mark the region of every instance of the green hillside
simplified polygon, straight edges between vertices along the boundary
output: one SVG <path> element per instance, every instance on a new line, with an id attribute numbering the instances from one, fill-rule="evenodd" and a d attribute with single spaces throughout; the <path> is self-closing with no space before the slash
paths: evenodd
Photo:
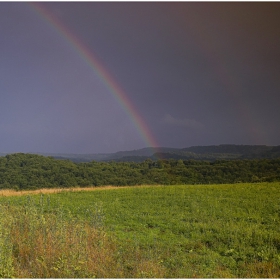
<path id="1" fill-rule="evenodd" d="M 175 160 L 173 159 L 152 161 L 151 158 L 141 162 L 118 162 L 114 161 L 106 162 L 101 162 L 93 161 L 85 163 L 75 163 L 69 160 L 60 160 L 50 157 L 46 157 L 38 155 L 18 153 L 19 154 L 10 154 L 0 158 L 0 189 L 7 189 L 11 188 L 15 190 L 65 187 L 86 186 L 104 186 L 108 185 L 119 186 L 129 186 L 150 184 L 152 185 L 159 184 L 163 185 L 178 184 L 214 184 L 244 182 L 267 182 L 280 181 L 280 159 L 226 160 L 207 161 L 195 160 Z"/>

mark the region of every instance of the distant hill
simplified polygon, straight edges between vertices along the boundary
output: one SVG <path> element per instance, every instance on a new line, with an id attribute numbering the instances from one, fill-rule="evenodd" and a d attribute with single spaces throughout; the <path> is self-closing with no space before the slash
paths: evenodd
<path id="1" fill-rule="evenodd" d="M 174 148 L 168 148 L 164 147 L 158 148 L 147 147 L 141 149 L 126 151 L 120 151 L 115 153 L 89 154 L 66 154 L 44 153 L 37 153 L 45 156 L 50 156 L 56 159 L 68 159 L 74 162 L 80 162 L 101 161 L 129 161 L 140 162 L 145 160 L 149 158 L 153 160 L 158 160 L 157 153 L 160 152 L 160 153 L 164 152 L 168 153 L 180 151 L 180 149 Z"/>
<path id="2" fill-rule="evenodd" d="M 224 144 L 222 145 L 214 146 L 216 145 L 208 146 L 194 146 L 187 148 L 181 149 L 184 151 L 195 152 L 193 153 L 200 154 L 236 154 L 242 156 L 240 155 L 253 154 L 259 154 L 265 152 L 266 152 L 272 149 L 272 147 L 263 145 L 238 145 Z"/>
<path id="3" fill-rule="evenodd" d="M 274 146 L 272 147 L 268 147 L 267 151 L 263 151 L 259 153 L 255 154 L 254 153 L 247 155 L 247 158 L 266 158 L 271 159 L 280 158 L 280 146 Z"/>
<path id="4" fill-rule="evenodd" d="M 266 158 L 271 159 L 280 157 L 280 146 L 251 145 L 238 145 L 222 144 L 224 145 L 200 146 L 193 146 L 188 148 L 184 148 L 172 153 L 163 153 L 160 158 L 171 159 L 186 159 L 209 160 L 211 161 L 219 159 L 255 159 Z"/>
<path id="5" fill-rule="evenodd" d="M 240 145 L 222 144 L 224 145 L 200 146 L 194 146 L 186 148 L 181 149 L 177 148 L 162 147 L 155 150 L 152 148 L 146 148 L 138 150 L 121 152 L 114 153 L 109 155 L 105 160 L 126 161 L 132 161 L 139 162 L 149 158 L 153 160 L 162 159 L 181 159 L 186 160 L 190 159 L 201 160 L 213 161 L 219 159 L 228 159 L 226 160 L 235 159 L 259 159 L 263 158 L 272 159 L 280 157 L 280 146 L 252 145 Z"/>
<path id="6" fill-rule="evenodd" d="M 77 163 L 81 162 L 102 161 L 134 162 L 142 162 L 148 159 L 154 160 L 163 159 L 177 159 L 188 160 L 190 159 L 212 161 L 226 159 L 226 160 L 237 159 L 261 159 L 265 158 L 270 159 L 280 158 L 280 146 L 252 145 L 243 145 L 221 144 L 223 145 L 199 146 L 194 146 L 180 149 L 180 148 L 161 147 L 154 149 L 156 148 L 149 147 L 135 150 L 125 151 L 121 151 L 114 153 L 86 154 L 74 154 L 38 153 L 39 155 L 50 156 L 56 159 L 67 159 Z M 5 153 L 0 153 L 0 156 L 5 156 Z"/>

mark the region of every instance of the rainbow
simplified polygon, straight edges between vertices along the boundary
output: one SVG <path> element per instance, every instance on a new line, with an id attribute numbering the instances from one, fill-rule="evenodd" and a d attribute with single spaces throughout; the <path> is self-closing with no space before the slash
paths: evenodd
<path id="1" fill-rule="evenodd" d="M 154 148 L 155 152 L 157 151 L 158 143 L 140 114 L 139 113 L 134 105 L 130 100 L 125 92 L 122 88 L 107 70 L 88 47 L 60 21 L 52 14 L 45 8 L 41 5 L 37 3 L 32 2 L 28 4 L 43 20 L 53 27 L 58 34 L 66 39 L 75 50 L 78 54 L 89 66 L 95 73 L 100 79 L 128 116 L 133 123 L 137 130 L 139 134 L 142 138 L 147 146 Z"/>

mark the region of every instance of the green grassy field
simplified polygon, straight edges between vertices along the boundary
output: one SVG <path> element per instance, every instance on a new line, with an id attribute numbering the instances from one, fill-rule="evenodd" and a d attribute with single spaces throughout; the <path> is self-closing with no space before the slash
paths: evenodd
<path id="1" fill-rule="evenodd" d="M 161 186 L 152 186 L 76 192 L 64 192 L 46 195 L 30 195 L 18 197 L 0 197 L 1 217 L 0 247 L 1 251 L 0 276 L 4 277 L 47 278 L 87 277 L 110 278 L 142 278 L 146 277 L 171 278 L 280 278 L 280 183 L 259 183 L 257 184 Z"/>

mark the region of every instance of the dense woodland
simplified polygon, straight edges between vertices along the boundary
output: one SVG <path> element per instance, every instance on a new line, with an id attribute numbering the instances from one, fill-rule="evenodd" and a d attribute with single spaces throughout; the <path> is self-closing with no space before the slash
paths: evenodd
<path id="1" fill-rule="evenodd" d="M 88 186 L 97 186 L 112 185 L 117 186 L 149 184 L 160 184 L 164 185 L 177 184 L 206 184 L 211 183 L 215 184 L 224 183 L 251 182 L 265 182 L 280 181 L 280 159 L 271 159 L 217 160 L 213 162 L 197 160 L 184 160 L 166 159 L 153 161 L 149 159 L 139 163 L 133 162 L 100 162 L 94 161 L 83 163 L 75 163 L 69 160 L 58 160 L 51 157 L 47 157 L 39 155 L 18 153 L 16 154 L 10 154 L 0 158 L 0 189 L 6 189 L 10 188 L 18 190 L 63 187 Z"/>

